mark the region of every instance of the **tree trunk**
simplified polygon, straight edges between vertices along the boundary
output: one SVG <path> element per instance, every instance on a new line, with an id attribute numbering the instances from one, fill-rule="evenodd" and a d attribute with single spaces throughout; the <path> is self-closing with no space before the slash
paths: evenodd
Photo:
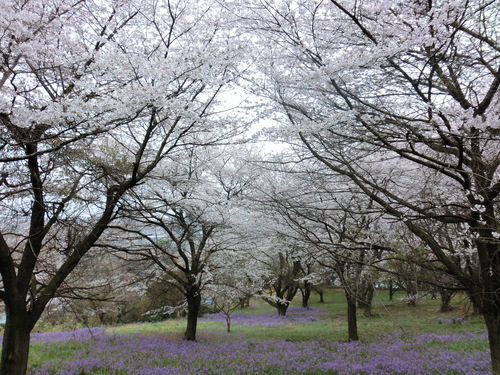
<path id="1" fill-rule="evenodd" d="M 184 335 L 184 339 L 190 341 L 196 341 L 196 335 L 198 315 L 200 310 L 201 300 L 201 296 L 197 288 L 192 288 L 187 295 L 188 312 L 187 313 L 187 325 L 186 330 Z"/>
<path id="2" fill-rule="evenodd" d="M 325 303 L 324 298 L 324 293 L 323 289 L 318 289 L 316 290 L 319 295 L 320 299 L 320 303 Z"/>
<path id="3" fill-rule="evenodd" d="M 393 280 L 390 280 L 389 283 L 389 300 L 392 301 L 393 299 L 393 297 L 396 291 L 396 287 L 395 289 L 394 286 Z"/>
<path id="4" fill-rule="evenodd" d="M 448 312 L 453 310 L 453 307 L 450 305 L 454 292 L 443 288 L 439 288 L 438 290 L 440 295 L 441 303 L 440 312 Z"/>
<path id="5" fill-rule="evenodd" d="M 484 317 L 487 328 L 491 357 L 492 365 L 492 371 L 493 375 L 500 375 L 500 325 L 499 318 L 498 314 L 486 314 L 485 312 Z"/>
<path id="6" fill-rule="evenodd" d="M 483 314 L 483 304 L 482 299 L 478 296 L 480 296 L 480 292 L 468 290 L 466 290 L 473 309 L 473 314 L 480 315 L 478 314 Z"/>
<path id="7" fill-rule="evenodd" d="M 355 341 L 359 340 L 357 329 L 357 312 L 356 299 L 350 296 L 346 292 L 347 302 L 347 309 L 348 331 L 348 341 Z"/>
<path id="8" fill-rule="evenodd" d="M 301 290 L 302 298 L 302 307 L 304 308 L 308 308 L 309 306 L 309 301 L 311 293 L 311 286 L 309 282 L 308 281 L 304 281 L 303 286 L 300 290 Z"/>
<path id="9" fill-rule="evenodd" d="M 243 308 L 249 307 L 250 303 L 250 296 L 247 295 L 247 296 L 239 298 L 240 302 L 240 307 Z"/>
<path id="10" fill-rule="evenodd" d="M 288 308 L 289 304 L 287 304 L 277 303 L 276 305 L 277 311 L 279 316 L 286 316 L 286 312 Z"/>
<path id="11" fill-rule="evenodd" d="M 230 333 L 231 325 L 231 316 L 230 314 L 226 314 L 226 318 L 227 332 Z"/>
<path id="12" fill-rule="evenodd" d="M 2 354 L 0 370 L 0 374 L 17 375 L 25 375 L 27 371 L 27 367 L 29 351 L 31 325 L 28 318 L 25 313 L 15 314 L 7 314 L 7 318 L 4 330 L 2 349 Z"/>
<path id="13" fill-rule="evenodd" d="M 372 309 L 372 302 L 375 290 L 373 285 L 371 282 L 368 282 L 364 283 L 360 298 L 358 300 L 358 308 L 362 309 L 364 310 L 363 315 L 366 317 L 372 316 L 371 307 Z"/>
<path id="14" fill-rule="evenodd" d="M 363 311 L 363 315 L 366 317 L 370 317 L 373 315 L 372 312 L 372 303 L 374 292 L 374 290 L 372 290 L 368 292 L 366 296 L 366 300 L 363 300 L 363 301 L 360 306 L 362 307 Z"/>
<path id="15" fill-rule="evenodd" d="M 407 305 L 410 306 L 416 306 L 417 304 L 418 292 L 418 288 L 417 283 L 411 280 L 406 283 L 406 291 Z"/>

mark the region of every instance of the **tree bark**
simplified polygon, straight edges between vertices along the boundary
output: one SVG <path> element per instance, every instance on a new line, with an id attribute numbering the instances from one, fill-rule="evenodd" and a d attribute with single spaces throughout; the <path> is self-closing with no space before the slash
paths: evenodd
<path id="1" fill-rule="evenodd" d="M 358 308 L 362 309 L 364 310 L 363 315 L 366 317 L 372 316 L 372 311 L 371 313 L 372 306 L 372 302 L 375 290 L 373 285 L 371 282 L 367 282 L 362 286 L 362 290 L 360 294 L 360 298 L 358 298 Z"/>
<path id="2" fill-rule="evenodd" d="M 499 314 L 491 313 L 493 314 L 485 313 L 484 317 L 487 328 L 491 357 L 492 365 L 492 371 L 493 375 L 500 375 L 500 323 L 498 318 Z"/>
<path id="3" fill-rule="evenodd" d="M 347 309 L 348 331 L 348 341 L 357 341 L 359 340 L 357 328 L 357 313 L 356 298 L 349 296 L 346 292 L 347 304 Z"/>
<path id="4" fill-rule="evenodd" d="M 393 297 L 396 291 L 396 288 L 394 288 L 394 284 L 392 278 L 389 282 L 389 300 L 392 301 L 393 299 Z"/>
<path id="5" fill-rule="evenodd" d="M 438 288 L 439 293 L 440 295 L 441 303 L 440 312 L 448 312 L 453 310 L 453 308 L 450 304 L 452 298 L 454 294 L 454 291 L 452 291 L 442 288 Z"/>
<path id="6" fill-rule="evenodd" d="M 410 306 L 417 306 L 418 290 L 417 284 L 413 281 L 411 280 L 406 283 L 407 305 Z"/>
<path id="7" fill-rule="evenodd" d="M 286 314 L 289 304 L 287 304 L 277 303 L 276 307 L 279 316 L 286 316 Z"/>
<path id="8" fill-rule="evenodd" d="M 11 314 L 7 313 L 7 318 L 4 330 L 2 349 L 2 356 L 0 370 L 0 374 L 17 375 L 25 375 L 27 371 L 27 367 L 30 341 L 31 324 L 26 312 L 16 311 Z"/>
<path id="9" fill-rule="evenodd" d="M 320 303 L 325 303 L 324 298 L 324 293 L 323 289 L 318 289 L 316 290 L 320 298 Z"/>
<path id="10" fill-rule="evenodd" d="M 309 301 L 311 293 L 311 285 L 308 281 L 304 281 L 302 288 L 299 290 L 301 290 L 302 300 L 302 305 L 300 305 L 304 308 L 308 308 L 309 306 Z"/>
<path id="11" fill-rule="evenodd" d="M 249 307 L 250 303 L 250 296 L 247 295 L 247 296 L 239 298 L 240 302 L 240 307 L 243 308 Z"/>
<path id="12" fill-rule="evenodd" d="M 196 341 L 197 322 L 200 308 L 201 304 L 201 296 L 197 288 L 192 288 L 188 291 L 187 296 L 188 311 L 187 316 L 187 325 L 186 330 L 184 335 L 184 339 L 190 341 Z"/>

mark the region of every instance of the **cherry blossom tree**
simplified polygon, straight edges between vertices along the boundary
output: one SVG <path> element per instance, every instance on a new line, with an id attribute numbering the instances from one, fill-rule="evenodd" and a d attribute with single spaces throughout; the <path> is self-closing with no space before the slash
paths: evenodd
<path id="1" fill-rule="evenodd" d="M 187 309 L 187 325 L 184 337 L 187 340 L 196 340 L 197 322 L 204 293 L 209 284 L 223 285 L 223 281 L 217 279 L 217 270 L 221 267 L 219 257 L 227 258 L 226 252 L 233 252 L 239 249 L 244 237 L 238 233 L 245 233 L 238 225 L 238 221 L 243 220 L 244 211 L 241 207 L 240 201 L 245 189 L 245 178 L 240 174 L 240 178 L 223 171 L 225 166 L 230 167 L 228 147 L 193 148 L 189 146 L 171 155 L 140 189 L 136 189 L 134 196 L 122 205 L 121 217 L 112 227 L 121 232 L 115 232 L 115 236 L 106 238 L 101 245 L 117 250 L 129 261 L 137 261 L 150 264 L 150 269 L 156 269 L 157 276 L 167 281 L 184 295 Z M 212 289 L 211 300 L 215 299 Z"/>
<path id="2" fill-rule="evenodd" d="M 16 375 L 26 373 L 30 332 L 49 302 L 60 293 L 62 285 L 115 218 L 121 204 L 155 169 L 160 162 L 182 145 L 193 145 L 226 139 L 234 124 L 211 109 L 218 107 L 217 97 L 234 77 L 234 57 L 241 53 L 237 43 L 230 43 L 231 34 L 220 20 L 222 10 L 213 2 L 170 1 L 122 2 L 100 1 L 9 1 L 1 3 L 0 122 L 0 154 L 1 168 L 0 195 L 2 222 L 0 229 L 0 298 L 5 305 L 6 316 L 0 373 Z"/>
<path id="3" fill-rule="evenodd" d="M 303 1 L 253 2 L 240 13 L 250 29 L 262 36 L 261 43 L 269 42 L 262 52 L 262 76 L 252 81 L 263 95 L 273 98 L 284 115 L 284 136 L 297 136 L 313 157 L 334 173 L 347 177 L 356 187 L 357 191 L 373 200 L 384 214 L 400 222 L 423 242 L 425 246 L 463 286 L 476 301 L 484 317 L 487 328 L 494 374 L 500 373 L 500 268 L 498 232 L 499 182 L 499 86 L 500 82 L 498 33 L 499 11 L 493 2 L 485 0 L 453 1 L 358 2 L 330 0 L 321 2 Z M 455 262 L 457 253 L 477 255 L 479 267 L 477 273 L 466 272 Z M 439 233 L 449 230 L 449 238 L 454 238 L 458 224 L 464 228 L 460 247 L 452 249 Z M 425 185 L 432 186 L 433 195 L 422 194 Z"/>
<path id="4" fill-rule="evenodd" d="M 332 174 L 316 161 L 291 155 L 282 160 L 281 171 L 286 182 L 274 185 L 269 192 L 268 203 L 281 219 L 282 225 L 287 227 L 288 231 L 283 231 L 289 242 L 297 244 L 303 250 L 300 256 L 296 255 L 302 264 L 307 264 L 312 260 L 335 276 L 344 290 L 347 302 L 348 340 L 358 340 L 357 323 L 357 305 L 363 305 L 366 315 L 370 315 L 371 299 L 373 295 L 376 271 L 374 267 L 381 268 L 387 253 L 393 251 L 387 243 L 390 233 L 379 213 L 372 207 L 374 203 L 361 196 L 353 197 L 350 191 L 351 185 L 348 180 Z"/>
<path id="5" fill-rule="evenodd" d="M 288 308 L 299 289 L 299 281 L 302 276 L 301 272 L 300 261 L 296 258 L 294 248 L 284 241 L 280 244 L 276 241 L 274 241 L 273 247 L 263 252 L 260 258 L 263 267 L 268 271 L 267 276 L 264 280 L 262 293 L 260 294 L 261 298 L 276 309 L 279 316 L 285 316 Z"/>
<path id="6" fill-rule="evenodd" d="M 237 308 L 244 307 L 247 300 L 251 297 L 257 295 L 262 288 L 262 277 L 265 272 L 259 266 L 258 262 L 255 258 L 251 256 L 249 251 L 242 251 L 239 249 L 220 254 L 213 263 L 211 274 L 213 282 L 209 283 L 203 295 L 210 299 L 217 311 L 225 315 L 227 333 L 231 332 L 231 317 L 233 313 Z"/>

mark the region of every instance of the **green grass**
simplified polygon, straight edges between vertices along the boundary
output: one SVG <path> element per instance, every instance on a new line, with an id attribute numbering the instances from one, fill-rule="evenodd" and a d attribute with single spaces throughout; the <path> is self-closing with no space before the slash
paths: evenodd
<path id="1" fill-rule="evenodd" d="M 456 308 L 452 312 L 444 313 L 439 313 L 440 301 L 425 298 L 418 301 L 416 306 L 408 306 L 403 299 L 405 293 L 397 292 L 392 301 L 388 301 L 388 291 L 378 291 L 374 299 L 373 317 L 364 317 L 362 311 L 358 311 L 358 329 L 361 339 L 398 330 L 405 332 L 453 332 L 476 331 L 485 327 L 481 316 L 471 314 L 466 298 L 457 295 L 451 304 Z M 311 298 L 311 307 L 323 309 L 325 318 L 329 321 L 312 322 L 305 324 L 288 324 L 284 326 L 267 327 L 255 326 L 232 326 L 232 334 L 239 334 L 257 339 L 301 340 L 324 339 L 341 341 L 347 339 L 347 325 L 345 297 L 341 289 L 327 289 L 324 295 L 325 303 L 320 303 L 316 293 Z M 181 337 L 185 328 L 185 319 L 179 318 L 156 323 L 149 323 L 129 324 L 111 328 L 110 331 L 118 333 L 134 333 L 167 335 L 171 337 Z M 273 313 L 275 309 L 260 299 L 253 299 L 250 307 L 235 310 L 234 314 L 266 314 Z M 225 330 L 225 323 L 200 321 L 198 327 L 198 336 L 211 336 L 211 333 Z M 438 319 L 448 316 L 467 316 L 467 322 L 460 324 L 441 324 Z M 295 307 L 300 307 L 300 298 L 296 298 L 291 304 Z"/>
<path id="2" fill-rule="evenodd" d="M 50 361 L 54 363 L 60 363 L 68 361 L 74 357 L 76 352 L 85 352 L 89 344 L 76 341 L 67 341 L 63 342 L 60 342 L 56 344 L 36 343 L 32 343 L 30 347 L 29 362 L 30 367 L 37 367 Z"/>

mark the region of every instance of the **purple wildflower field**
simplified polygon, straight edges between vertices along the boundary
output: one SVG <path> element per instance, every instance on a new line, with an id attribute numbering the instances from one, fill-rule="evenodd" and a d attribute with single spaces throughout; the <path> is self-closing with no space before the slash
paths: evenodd
<path id="1" fill-rule="evenodd" d="M 485 349 L 486 337 L 485 332 L 473 333 L 422 333 L 404 334 L 399 331 L 360 342 L 350 343 L 320 340 L 285 341 L 248 338 L 241 334 L 220 332 L 200 335 L 199 342 L 188 342 L 176 337 L 168 337 L 165 333 L 156 335 L 134 334 L 112 334 L 101 328 L 65 332 L 34 334 L 32 342 L 39 345 L 38 351 L 46 351 L 47 357 L 54 358 L 50 353 L 67 344 L 72 343 L 72 353 L 70 357 L 44 363 L 31 370 L 30 375 L 54 375 L 109 374 L 126 375 L 243 374 L 364 374 L 368 375 L 397 374 L 469 374 L 486 374 L 490 373 L 489 354 Z M 236 324 L 255 326 L 272 326 L 289 322 L 299 323 L 324 319 L 318 310 L 291 310 L 288 317 L 236 314 L 232 317 Z M 223 322 L 225 316 L 218 314 L 205 316 L 204 321 Z"/>
<path id="2" fill-rule="evenodd" d="M 275 311 L 264 314 L 254 315 L 256 314 L 231 314 L 231 324 L 234 326 L 262 326 L 266 327 L 273 326 L 277 326 L 292 323 L 305 323 L 321 321 L 327 321 L 328 319 L 323 310 L 315 308 L 309 308 L 305 309 L 296 307 L 290 307 L 287 311 L 287 316 L 278 316 Z M 216 313 L 212 314 L 207 314 L 199 320 L 202 322 L 205 321 L 225 322 L 226 316 L 222 313 Z"/>
<path id="3" fill-rule="evenodd" d="M 338 342 L 310 341 L 289 342 L 285 341 L 241 339 L 241 337 L 230 335 L 223 340 L 214 338 L 191 342 L 155 336 L 123 335 L 114 335 L 99 331 L 80 340 L 87 340 L 88 345 L 83 345 L 80 352 L 76 351 L 73 360 L 61 363 L 45 363 L 42 367 L 32 371 L 31 375 L 129 374 L 145 375 L 190 374 L 407 374 L 489 374 L 489 355 L 483 351 L 475 351 L 463 353 L 445 349 L 448 344 L 466 340 L 485 339 L 484 335 L 468 334 L 423 334 L 404 337 L 397 333 L 383 337 L 375 342 L 342 343 Z M 63 333 L 61 340 L 71 337 L 71 334 Z"/>

